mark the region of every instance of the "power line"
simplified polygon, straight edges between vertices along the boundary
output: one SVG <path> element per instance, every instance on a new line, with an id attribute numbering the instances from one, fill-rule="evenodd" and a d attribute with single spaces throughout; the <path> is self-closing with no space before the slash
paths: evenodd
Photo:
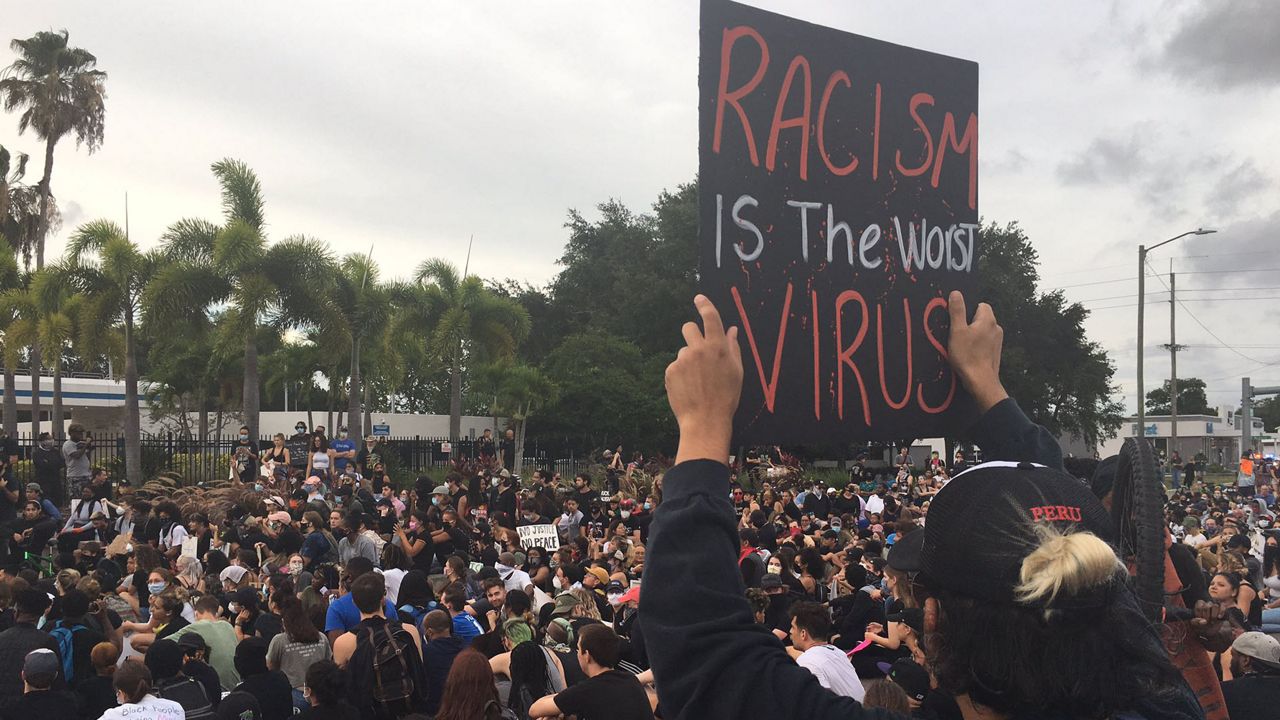
<path id="1" fill-rule="evenodd" d="M 1252 362 L 1259 363 L 1264 362 L 1249 356 L 1230 346 L 1218 336 L 1193 313 L 1186 306 L 1183 301 L 1175 299 L 1177 303 L 1201 328 L 1222 345 L 1241 357 Z M 1157 280 L 1169 291 L 1168 285 L 1164 282 L 1163 278 L 1157 275 Z M 1257 298 L 1260 299 L 1280 299 L 1280 298 Z M 1150 262 L 1146 263 L 1150 268 Z"/>
<path id="2" fill-rule="evenodd" d="M 1235 274 L 1265 272 L 1280 272 L 1280 268 L 1238 268 L 1226 270 L 1180 271 L 1175 274 L 1182 275 L 1225 274 Z M 1047 291 L 1069 289 L 1079 287 L 1137 281 L 1137 277 L 1122 278 L 1043 288 Z M 1154 272 L 1144 277 L 1162 277 L 1161 274 L 1155 272 L 1148 261 L 1148 268 Z"/>
<path id="3" fill-rule="evenodd" d="M 1185 300 L 1178 300 L 1178 305 L 1183 305 L 1184 302 L 1193 303 L 1208 303 L 1234 301 L 1245 302 L 1272 300 L 1280 300 L 1280 296 L 1259 296 L 1257 297 L 1206 298 L 1193 298 Z M 1138 307 L 1138 302 L 1125 304 L 1113 305 L 1098 307 L 1085 307 L 1091 312 Z"/>

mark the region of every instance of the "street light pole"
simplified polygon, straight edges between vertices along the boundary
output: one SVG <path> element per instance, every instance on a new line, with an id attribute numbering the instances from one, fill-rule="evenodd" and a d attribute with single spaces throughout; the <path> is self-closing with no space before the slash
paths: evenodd
<path id="1" fill-rule="evenodd" d="M 1213 234 L 1217 230 L 1199 228 L 1192 231 L 1185 232 L 1154 245 L 1149 248 L 1144 245 L 1139 245 L 1138 302 L 1137 354 L 1137 373 L 1138 437 L 1145 437 L 1145 397 L 1143 371 L 1144 355 L 1145 279 L 1146 257 L 1149 252 L 1188 235 L 1204 235 Z"/>

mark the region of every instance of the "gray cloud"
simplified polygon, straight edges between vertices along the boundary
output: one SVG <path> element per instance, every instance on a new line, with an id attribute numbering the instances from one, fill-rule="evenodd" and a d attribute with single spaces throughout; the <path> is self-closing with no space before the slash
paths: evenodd
<path id="1" fill-rule="evenodd" d="M 1060 180 L 1068 184 L 1096 184 L 1128 181 L 1148 168 L 1149 143 L 1148 136 L 1135 128 L 1126 138 L 1100 137 L 1094 139 L 1086 149 L 1075 157 L 1059 165 L 1057 173 Z"/>
<path id="2" fill-rule="evenodd" d="M 1214 88 L 1278 85 L 1280 79 L 1280 4 L 1271 0 L 1212 0 L 1204 2 L 1185 16 L 1160 53 L 1158 67 L 1176 77 Z"/>
<path id="3" fill-rule="evenodd" d="M 1223 174 L 1214 185 L 1207 198 L 1207 207 L 1216 217 L 1227 218 L 1234 217 L 1242 203 L 1271 188 L 1274 183 L 1272 179 L 1260 170 L 1252 160 L 1246 160 Z"/>

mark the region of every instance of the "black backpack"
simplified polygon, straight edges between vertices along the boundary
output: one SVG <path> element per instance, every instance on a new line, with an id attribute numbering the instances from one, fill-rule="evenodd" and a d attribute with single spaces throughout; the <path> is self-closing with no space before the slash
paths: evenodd
<path id="1" fill-rule="evenodd" d="M 372 707 L 374 716 L 379 718 L 398 717 L 412 712 L 419 694 L 415 668 L 417 664 L 410 661 L 409 653 L 417 653 L 417 647 L 409 633 L 402 628 L 392 628 L 389 622 L 375 625 L 362 625 L 356 630 L 357 646 L 348 665 L 356 677 L 356 688 Z"/>

